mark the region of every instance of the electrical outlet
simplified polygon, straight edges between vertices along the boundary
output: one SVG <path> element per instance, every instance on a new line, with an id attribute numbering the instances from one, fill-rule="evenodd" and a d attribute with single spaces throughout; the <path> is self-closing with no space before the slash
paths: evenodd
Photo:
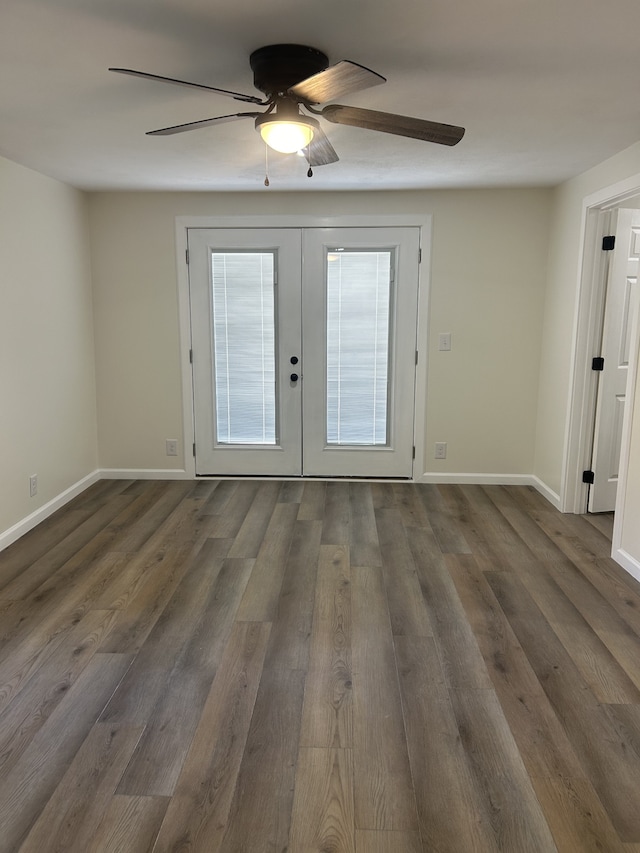
<path id="1" fill-rule="evenodd" d="M 177 443 L 177 439 L 166 439 L 166 456 L 177 456 L 178 454 Z"/>
<path id="2" fill-rule="evenodd" d="M 435 442 L 435 450 L 434 459 L 445 459 L 447 455 L 447 442 Z"/>
<path id="3" fill-rule="evenodd" d="M 29 491 L 30 497 L 34 497 L 38 491 L 38 475 L 34 474 L 29 477 Z"/>

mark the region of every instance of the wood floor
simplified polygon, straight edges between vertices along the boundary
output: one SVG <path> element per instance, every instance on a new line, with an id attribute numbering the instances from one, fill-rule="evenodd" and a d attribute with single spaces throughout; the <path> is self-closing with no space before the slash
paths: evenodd
<path id="1" fill-rule="evenodd" d="M 4 853 L 130 853 L 191 851 L 253 853 L 422 853 L 640 852 L 640 586 L 608 558 L 611 517 L 563 516 L 527 487 L 347 483 L 227 481 L 200 482 L 101 481 L 0 555 L 0 850 Z"/>

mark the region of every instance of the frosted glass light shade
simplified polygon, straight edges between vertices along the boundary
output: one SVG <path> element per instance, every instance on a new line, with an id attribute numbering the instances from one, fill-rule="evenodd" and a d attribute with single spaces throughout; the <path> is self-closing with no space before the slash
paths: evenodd
<path id="1" fill-rule="evenodd" d="M 265 143 L 275 150 L 284 153 L 293 153 L 307 147 L 313 138 L 314 130 L 312 126 L 304 122 L 275 120 L 268 122 L 261 123 L 259 127 L 260 133 Z"/>

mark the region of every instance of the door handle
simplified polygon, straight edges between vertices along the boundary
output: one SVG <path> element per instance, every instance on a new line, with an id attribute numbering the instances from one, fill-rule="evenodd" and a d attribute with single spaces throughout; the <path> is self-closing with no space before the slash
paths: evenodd
<path id="1" fill-rule="evenodd" d="M 294 373 L 293 372 L 290 376 L 290 380 L 293 382 L 297 382 L 299 378 L 298 374 Z"/>

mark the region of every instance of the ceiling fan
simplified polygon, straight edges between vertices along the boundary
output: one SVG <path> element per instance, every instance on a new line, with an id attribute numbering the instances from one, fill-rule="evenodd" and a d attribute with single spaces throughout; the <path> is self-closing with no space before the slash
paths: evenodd
<path id="1" fill-rule="evenodd" d="M 245 103 L 266 107 L 264 111 L 239 112 L 151 131 L 146 135 L 159 136 L 184 132 L 246 118 L 253 118 L 256 129 L 269 146 L 284 153 L 303 152 L 311 167 L 338 162 L 338 156 L 314 115 L 333 123 L 368 129 L 450 146 L 457 144 L 464 136 L 464 128 L 411 117 L 331 103 L 318 110 L 316 106 L 338 97 L 386 82 L 384 77 L 357 63 L 347 60 L 329 66 L 328 56 L 316 49 L 296 44 L 279 44 L 262 47 L 249 56 L 255 87 L 264 94 L 265 98 L 124 68 L 109 68 L 112 72 L 215 92 Z"/>

